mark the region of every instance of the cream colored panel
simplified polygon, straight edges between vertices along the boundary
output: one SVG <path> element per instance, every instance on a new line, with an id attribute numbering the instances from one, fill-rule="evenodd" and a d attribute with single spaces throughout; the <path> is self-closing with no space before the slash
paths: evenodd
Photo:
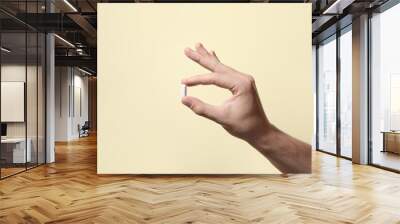
<path id="1" fill-rule="evenodd" d="M 229 135 L 217 124 L 195 115 L 180 103 L 180 80 L 185 77 L 208 72 L 186 58 L 183 53 L 184 48 L 200 41 L 207 47 L 216 51 L 220 59 L 226 64 L 255 77 L 264 108 L 272 122 L 277 126 L 290 134 L 307 142 L 311 142 L 313 109 L 312 97 L 311 46 L 311 4 L 99 4 L 98 13 L 98 170 L 100 174 L 252 174 L 272 174 L 280 172 L 267 159 L 246 143 Z M 212 87 L 197 87 L 188 89 L 189 95 L 193 95 L 212 103 L 220 102 L 229 96 L 229 92 Z"/>

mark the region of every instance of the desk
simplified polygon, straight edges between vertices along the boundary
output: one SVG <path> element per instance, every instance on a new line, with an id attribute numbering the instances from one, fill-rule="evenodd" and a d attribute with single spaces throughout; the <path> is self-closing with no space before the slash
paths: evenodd
<path id="1" fill-rule="evenodd" d="M 20 163 L 31 162 L 31 148 L 32 142 L 30 138 L 26 139 L 28 143 L 26 149 L 27 149 L 25 153 L 25 138 L 8 138 L 4 139 L 1 139 L 2 148 L 2 157 L 6 159 L 7 162 L 12 163 Z M 13 146 L 14 147 L 9 147 L 9 146 Z"/>
<path id="2" fill-rule="evenodd" d="M 400 132 L 396 131 L 384 131 L 380 133 L 383 133 L 383 148 L 382 152 L 390 152 L 400 154 Z"/>

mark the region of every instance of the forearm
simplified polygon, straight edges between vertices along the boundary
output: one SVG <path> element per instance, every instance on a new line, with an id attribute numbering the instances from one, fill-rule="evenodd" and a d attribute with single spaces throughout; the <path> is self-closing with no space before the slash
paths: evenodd
<path id="1" fill-rule="evenodd" d="M 268 130 L 264 131 L 264 134 L 260 136 L 257 140 L 249 143 L 254 147 L 261 153 L 275 166 L 283 173 L 311 173 L 311 146 L 308 144 L 294 138 L 273 126 Z"/>

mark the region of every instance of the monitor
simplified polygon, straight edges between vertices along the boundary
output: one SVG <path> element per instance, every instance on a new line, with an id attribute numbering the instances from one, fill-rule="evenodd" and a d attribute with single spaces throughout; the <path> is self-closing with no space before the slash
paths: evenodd
<path id="1" fill-rule="evenodd" d="M 7 136 L 7 124 L 5 123 L 1 123 L 1 136 Z"/>

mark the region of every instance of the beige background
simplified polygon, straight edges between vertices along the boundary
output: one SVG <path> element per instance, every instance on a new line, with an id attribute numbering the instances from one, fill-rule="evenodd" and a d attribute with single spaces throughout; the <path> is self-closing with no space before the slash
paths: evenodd
<path id="1" fill-rule="evenodd" d="M 221 126 L 197 116 L 180 103 L 180 80 L 184 77 L 207 72 L 205 70 L 185 57 L 183 51 L 186 46 L 193 47 L 196 42 L 201 42 L 207 47 L 216 51 L 222 62 L 255 77 L 259 92 L 267 115 L 274 124 L 290 134 L 307 142 L 311 142 L 313 109 L 311 59 L 311 4 L 149 4 L 99 4 L 98 19 L 98 173 L 105 174 L 274 174 L 279 172 L 268 160 L 246 143 L 229 135 Z M 212 87 L 195 87 L 188 89 L 188 93 L 211 103 L 219 103 L 229 96 L 229 92 Z"/>

